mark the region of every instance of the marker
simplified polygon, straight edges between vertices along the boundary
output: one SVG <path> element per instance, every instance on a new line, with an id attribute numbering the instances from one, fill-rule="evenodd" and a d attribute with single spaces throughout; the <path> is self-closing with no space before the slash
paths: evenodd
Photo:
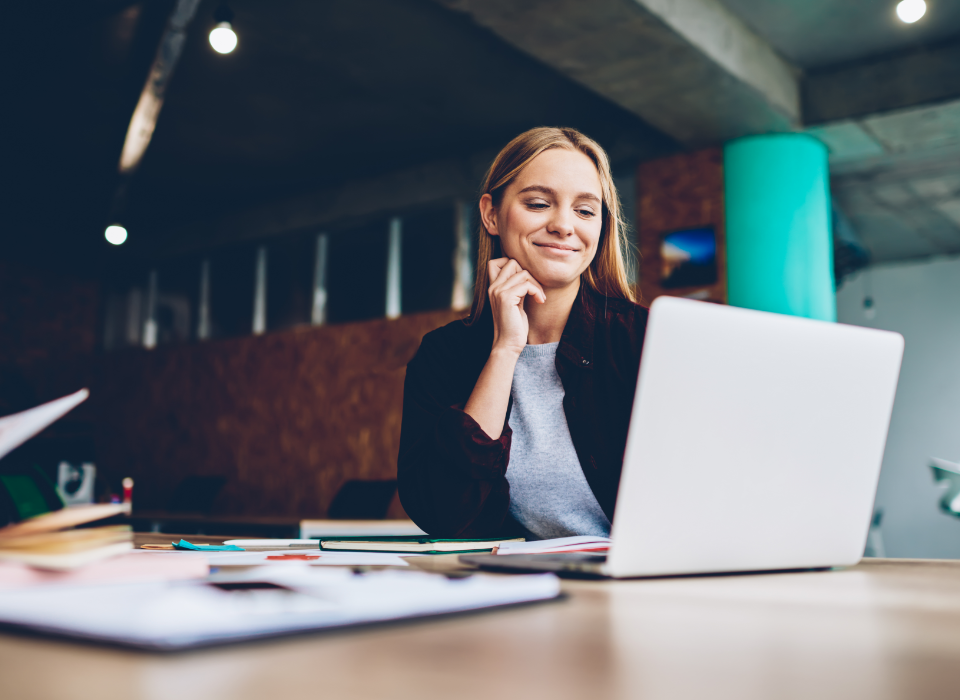
<path id="1" fill-rule="evenodd" d="M 127 477 L 122 480 L 123 496 L 123 503 L 126 507 L 128 514 L 132 511 L 132 494 L 134 482 L 132 478 Z"/>

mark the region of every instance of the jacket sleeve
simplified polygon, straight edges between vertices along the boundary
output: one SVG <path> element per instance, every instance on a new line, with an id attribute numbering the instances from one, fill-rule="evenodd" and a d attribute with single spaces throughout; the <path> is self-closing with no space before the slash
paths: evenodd
<path id="1" fill-rule="evenodd" d="M 505 477 L 512 434 L 507 425 L 499 439 L 491 439 L 473 418 L 462 410 L 465 398 L 457 395 L 455 378 L 452 373 L 460 370 L 430 338 L 425 338 L 413 360 L 408 364 L 404 386 L 402 426 L 398 464 L 398 485 L 401 502 L 408 515 L 425 531 L 436 537 L 494 537 L 503 535 L 505 523 L 509 522 L 509 485 Z"/>

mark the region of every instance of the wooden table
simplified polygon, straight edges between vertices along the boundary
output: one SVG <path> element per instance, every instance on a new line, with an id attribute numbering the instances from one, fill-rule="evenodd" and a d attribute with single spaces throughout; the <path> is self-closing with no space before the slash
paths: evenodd
<path id="1" fill-rule="evenodd" d="M 181 700 L 339 698 L 454 698 L 492 700 L 507 698 L 723 700 L 946 698 L 960 697 L 960 562 L 908 560 L 871 560 L 850 569 L 826 572 L 618 581 L 566 581 L 567 600 L 506 610 L 270 641 L 171 655 L 144 654 L 34 638 L 0 635 L 0 697 L 13 699 Z"/>

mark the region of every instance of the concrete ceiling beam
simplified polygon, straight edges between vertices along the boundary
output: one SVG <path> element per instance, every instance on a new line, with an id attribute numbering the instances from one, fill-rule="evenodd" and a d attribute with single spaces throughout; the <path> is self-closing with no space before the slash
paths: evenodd
<path id="1" fill-rule="evenodd" d="M 809 124 L 818 124 L 888 112 L 899 109 L 946 101 L 960 97 L 960 40 L 941 45 L 831 68 L 809 73 L 803 83 L 804 121 Z"/>
<path id="2" fill-rule="evenodd" d="M 635 114 L 689 147 L 711 144 L 750 134 L 791 130 L 801 123 L 799 72 L 717 0 L 523 0 L 435 0 L 447 8 L 464 13 L 517 48 Z"/>

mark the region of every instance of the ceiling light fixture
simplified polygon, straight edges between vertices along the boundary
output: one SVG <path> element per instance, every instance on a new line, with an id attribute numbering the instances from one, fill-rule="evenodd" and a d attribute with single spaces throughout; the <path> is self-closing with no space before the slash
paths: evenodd
<path id="1" fill-rule="evenodd" d="M 896 7 L 896 11 L 897 15 L 901 21 L 907 24 L 911 24 L 916 22 L 924 16 L 927 8 L 925 0 L 902 0 Z"/>
<path id="2" fill-rule="evenodd" d="M 127 240 L 128 234 L 126 229 L 122 226 L 118 224 L 113 224 L 106 227 L 104 234 L 105 239 L 110 243 L 117 246 L 122 244 Z"/>
<path id="3" fill-rule="evenodd" d="M 209 40 L 210 44 L 214 50 L 221 54 L 227 54 L 232 52 L 236 47 L 238 42 L 238 38 L 232 27 L 233 13 L 226 5 L 220 5 L 216 10 L 214 14 L 214 18 L 217 23 L 215 27 L 209 34 Z"/>

